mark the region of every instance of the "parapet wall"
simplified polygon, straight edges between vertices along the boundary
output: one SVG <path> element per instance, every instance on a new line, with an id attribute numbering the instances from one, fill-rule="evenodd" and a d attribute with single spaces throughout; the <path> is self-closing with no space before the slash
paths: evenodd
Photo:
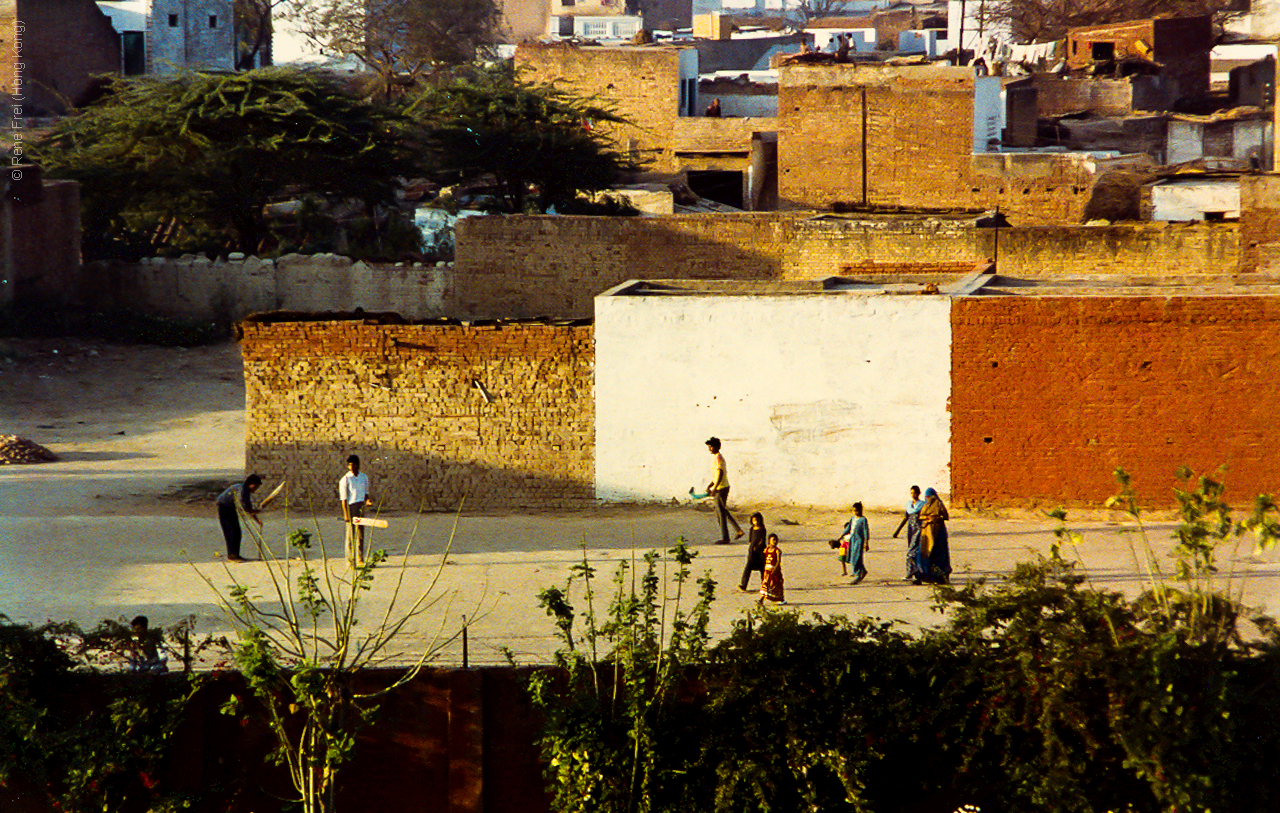
<path id="1" fill-rule="evenodd" d="M 465 498 L 467 508 L 562 507 L 593 497 L 594 455 L 593 347 L 591 326 L 526 323 L 490 325 L 434 324 L 380 324 L 373 320 L 349 319 L 338 321 L 248 321 L 241 325 L 246 387 L 247 466 L 270 482 L 287 479 L 294 510 L 327 511 L 337 501 L 336 486 L 349 454 L 360 454 L 370 477 L 372 497 L 385 508 L 406 510 L 456 510 Z"/>
<path id="2" fill-rule="evenodd" d="M 1274 464 L 1274 450 L 1280 447 L 1280 422 L 1276 422 L 1268 387 L 1280 374 L 1280 297 L 1248 296 L 981 298 L 956 299 L 952 311 L 952 498 L 961 503 L 1099 504 L 1119 490 L 1112 472 L 1125 467 L 1145 504 L 1170 505 L 1179 466 L 1210 474 L 1225 463 L 1229 500 L 1247 503 L 1253 495 L 1280 491 L 1280 472 Z"/>
<path id="3" fill-rule="evenodd" d="M 848 267 L 875 267 L 879 274 L 927 264 L 971 266 L 998 256 L 998 271 L 1005 276 L 1032 277 L 1116 275 L 1177 277 L 1234 275 L 1239 262 L 1239 227 L 1235 224 L 1170 224 L 1140 223 L 1105 226 L 1016 227 L 999 230 L 997 250 L 995 231 L 976 227 L 973 218 L 866 218 L 804 213 L 757 213 L 724 215 L 678 215 L 660 218 L 614 218 L 551 216 L 499 216 L 459 220 L 456 266 L 448 306 L 450 314 L 466 317 L 591 317 L 594 296 L 629 279 L 818 279 L 843 274 Z"/>

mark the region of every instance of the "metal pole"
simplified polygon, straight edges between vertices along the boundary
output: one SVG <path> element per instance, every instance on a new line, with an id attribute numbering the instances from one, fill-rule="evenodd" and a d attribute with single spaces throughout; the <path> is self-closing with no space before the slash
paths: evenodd
<path id="1" fill-rule="evenodd" d="M 468 668 L 469 656 L 468 628 L 467 623 L 466 616 L 463 616 L 462 637 L 462 665 L 464 669 Z"/>

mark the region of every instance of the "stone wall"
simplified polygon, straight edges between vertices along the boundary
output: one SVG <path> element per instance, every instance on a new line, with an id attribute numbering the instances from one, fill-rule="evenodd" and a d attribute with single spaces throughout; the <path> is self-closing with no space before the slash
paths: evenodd
<path id="1" fill-rule="evenodd" d="M 961 503 L 1100 503 L 1117 491 L 1113 469 L 1125 467 L 1144 502 L 1171 505 L 1175 469 L 1186 464 L 1199 473 L 1211 473 L 1225 463 L 1230 500 L 1247 503 L 1256 494 L 1280 491 L 1280 472 L 1274 464 L 1280 433 L 1268 387 L 1280 374 L 1280 298 L 1227 296 L 1083 297 L 1064 298 L 982 297 L 956 300 L 952 312 L 952 497 Z"/>
<path id="2" fill-rule="evenodd" d="M 336 311 L 395 312 L 409 320 L 445 316 L 453 268 L 404 264 L 366 263 L 339 256 L 323 255 L 288 255 L 277 260 L 253 258 L 221 260 L 189 255 L 178 259 L 153 258 L 137 263 L 96 264 L 86 269 L 77 292 L 85 306 L 98 310 L 124 310 L 193 321 L 213 321 L 230 323 L 260 311 L 281 310 L 312 312 Z"/>
<path id="3" fill-rule="evenodd" d="M 336 485 L 349 454 L 361 455 L 375 501 L 386 508 L 405 510 L 456 510 L 464 499 L 468 509 L 566 506 L 592 498 L 594 457 L 593 350 L 591 326 L 514 323 L 490 325 L 430 324 L 383 324 L 371 319 L 274 322 L 265 317 L 241 324 L 246 388 L 247 466 L 270 482 L 287 479 L 294 510 L 328 510 L 336 500 Z"/>
<path id="4" fill-rule="evenodd" d="M 230 70 L 234 68 L 235 42 L 233 19 L 234 11 L 232 0 L 152 0 L 148 17 L 147 48 L 147 72 L 152 73 L 166 73 L 187 68 L 198 70 Z"/>

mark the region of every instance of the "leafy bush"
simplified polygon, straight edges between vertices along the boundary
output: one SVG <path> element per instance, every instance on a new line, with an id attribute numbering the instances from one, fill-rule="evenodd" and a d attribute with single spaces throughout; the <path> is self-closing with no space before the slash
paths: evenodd
<path id="1" fill-rule="evenodd" d="M 1114 502 L 1135 520 L 1152 579 L 1138 598 L 1091 587 L 1061 547 L 1080 538 L 1063 526 L 1049 556 L 1021 565 L 995 583 L 936 588 L 938 607 L 948 615 L 942 628 L 911 635 L 873 619 L 805 618 L 791 612 L 756 611 L 738 622 L 727 639 L 708 649 L 704 637 L 664 639 L 656 554 L 650 554 L 638 593 L 621 567 L 607 623 L 594 632 L 591 570 L 583 561 L 566 587 L 547 590 L 540 597 L 565 637 L 563 685 L 545 674 L 532 687 L 548 718 L 542 745 L 557 811 L 851 811 L 947 813 L 962 809 L 1079 812 L 1257 811 L 1280 808 L 1280 735 L 1270 723 L 1280 711 L 1280 637 L 1275 622 L 1217 590 L 1215 552 L 1222 543 L 1251 536 L 1264 548 L 1273 544 L 1280 530 L 1274 501 L 1262 496 L 1249 519 L 1233 521 L 1219 481 L 1203 476 L 1178 493 L 1182 522 L 1175 532 L 1177 567 L 1166 577 L 1147 542 L 1125 473 L 1118 472 L 1124 490 Z M 574 581 L 584 584 L 588 634 L 575 639 Z M 694 619 L 705 619 L 715 585 L 707 579 Z M 677 585 L 683 585 L 691 555 L 677 547 Z M 583 644 L 598 640 L 608 648 L 583 652 Z"/>

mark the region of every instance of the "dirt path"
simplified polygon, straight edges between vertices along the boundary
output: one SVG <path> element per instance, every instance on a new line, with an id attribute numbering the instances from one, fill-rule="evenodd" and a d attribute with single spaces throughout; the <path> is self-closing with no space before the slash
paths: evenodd
<path id="1" fill-rule="evenodd" d="M 244 455 L 244 393 L 239 350 L 233 344 L 185 350 L 64 341 L 0 341 L 0 433 L 26 436 L 62 456 L 58 463 L 0 467 L 0 610 L 17 622 L 70 618 L 86 623 L 144 613 L 163 625 L 193 613 L 202 633 L 227 629 L 214 595 L 198 572 L 222 587 L 237 577 L 264 596 L 272 592 L 262 561 L 228 568 L 220 559 L 222 542 L 208 494 L 242 475 Z M 500 663 L 508 650 L 521 662 L 543 661 L 554 648 L 553 627 L 536 602 L 537 590 L 563 582 L 585 547 L 606 591 L 618 560 L 669 547 L 682 535 L 698 551 L 694 572 L 709 570 L 719 583 L 712 634 L 722 634 L 754 604 L 755 595 L 737 592 L 745 548 L 710 545 L 713 517 L 703 506 L 610 506 L 575 512 L 461 516 L 441 515 L 391 515 L 389 530 L 377 532 L 371 541 L 399 558 L 413 541 L 406 565 L 405 594 L 425 589 L 441 569 L 435 592 L 442 601 L 411 627 L 404 643 L 409 651 L 469 624 L 472 663 Z M 887 538 L 897 519 L 872 513 L 871 577 L 855 588 L 839 576 L 839 566 L 825 542 L 845 520 L 843 515 L 793 506 L 736 506 L 738 514 L 760 509 L 782 538 L 790 608 L 803 612 L 877 616 L 922 626 L 937 623 L 930 589 L 903 583 L 903 544 Z M 950 525 L 956 579 L 994 577 L 1049 546 L 1054 523 L 1031 512 L 997 517 L 958 516 Z M 1135 593 L 1145 581 L 1128 542 L 1104 515 L 1094 515 L 1074 525 L 1086 535 L 1080 553 L 1096 584 Z M 1246 549 L 1222 564 L 1249 603 L 1280 611 L 1280 569 L 1273 554 L 1258 558 Z M 300 525 L 312 527 L 331 553 L 340 553 L 342 527 L 335 514 L 318 518 L 268 514 L 267 538 L 276 541 Z M 383 571 L 368 601 L 371 613 L 387 603 L 394 580 Z M 1168 567 L 1167 523 L 1151 530 L 1161 564 Z M 461 658 L 456 641 L 443 651 L 446 663 Z M 341 561 L 334 560 L 331 573 L 342 577 Z M 439 564 L 452 535 L 448 564 Z"/>

